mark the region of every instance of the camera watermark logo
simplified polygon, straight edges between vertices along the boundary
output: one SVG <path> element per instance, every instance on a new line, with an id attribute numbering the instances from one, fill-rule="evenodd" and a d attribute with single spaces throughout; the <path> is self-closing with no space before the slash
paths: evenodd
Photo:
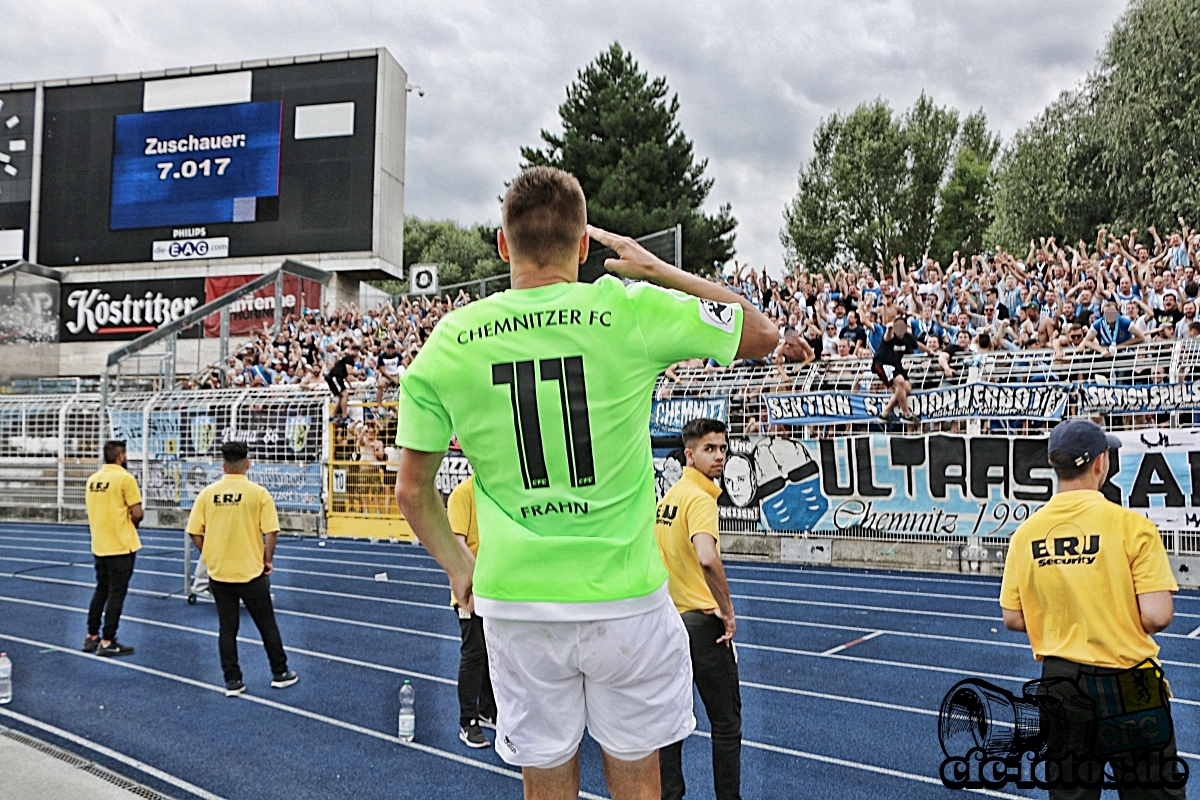
<path id="1" fill-rule="evenodd" d="M 967 679 L 955 685 L 944 697 L 939 716 L 939 741 L 946 757 L 940 768 L 940 781 L 950 789 L 1001 788 L 1011 783 L 1021 788 L 1181 788 L 1188 782 L 1188 764 L 1167 749 L 1174 736 L 1168 701 L 1169 690 L 1160 667 L 1149 659 L 1124 671 L 1083 671 L 1077 679 L 1050 678 L 1026 682 L 1020 696 L 982 679 Z"/>

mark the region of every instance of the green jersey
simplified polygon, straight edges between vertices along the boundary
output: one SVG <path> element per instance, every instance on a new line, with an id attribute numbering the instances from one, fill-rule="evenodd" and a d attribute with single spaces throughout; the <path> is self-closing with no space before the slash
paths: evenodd
<path id="1" fill-rule="evenodd" d="M 655 497 L 648 421 L 655 377 L 675 361 L 707 356 L 729 364 L 740 345 L 742 309 L 641 283 L 627 286 L 610 276 L 591 284 L 560 283 L 528 290 L 510 290 L 459 308 L 441 320 L 402 378 L 397 446 L 427 452 L 445 451 L 453 432 L 474 469 L 479 541 L 473 584 L 481 616 L 515 619 L 598 619 L 594 606 L 654 595 L 667 579 L 654 537 Z M 566 610 L 545 604 L 579 604 Z"/>

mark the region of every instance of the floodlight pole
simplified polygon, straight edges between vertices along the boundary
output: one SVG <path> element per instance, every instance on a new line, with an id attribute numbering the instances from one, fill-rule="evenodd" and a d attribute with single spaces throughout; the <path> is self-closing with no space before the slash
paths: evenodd
<path id="1" fill-rule="evenodd" d="M 219 345 L 219 364 L 221 383 L 223 387 L 227 386 L 228 375 L 226 371 L 226 366 L 229 356 L 229 339 L 230 317 L 229 306 L 224 306 L 220 312 Z"/>
<path id="2" fill-rule="evenodd" d="M 675 254 L 674 265 L 681 270 L 683 268 L 682 255 L 682 225 L 678 223 L 675 227 Z"/>
<path id="3" fill-rule="evenodd" d="M 282 306 L 283 288 L 283 272 L 279 271 L 275 279 L 274 292 L 274 324 L 273 335 L 277 340 L 280 335 L 282 330 L 283 310 Z"/>

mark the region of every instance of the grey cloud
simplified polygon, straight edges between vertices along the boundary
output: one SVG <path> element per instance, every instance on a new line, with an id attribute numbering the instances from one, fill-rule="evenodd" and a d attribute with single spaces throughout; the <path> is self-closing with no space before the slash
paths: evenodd
<path id="1" fill-rule="evenodd" d="M 811 152 L 811 132 L 821 117 L 880 95 L 900 110 L 922 91 L 965 112 L 982 107 L 1002 134 L 1009 136 L 1059 93 L 1084 78 L 1123 4 L 1120 0 L 885 0 L 682 4 L 641 0 L 502 3 L 449 0 L 439 3 L 294 0 L 288 3 L 178 0 L 169 7 L 143 0 L 113 4 L 75 0 L 44 2 L 0 0 L 0 16 L 5 22 L 0 60 L 0 82 L 139 70 L 385 45 L 427 94 L 409 102 L 406 206 L 409 213 L 469 222 L 498 220 L 497 196 L 518 168 L 520 145 L 537 145 L 540 128 L 558 129 L 556 110 L 576 72 L 614 39 L 622 42 L 653 75 L 664 74 L 682 102 L 682 124 L 716 181 L 709 205 L 732 201 L 739 222 L 739 259 L 778 267 L 781 210 L 794 190 L 796 169 Z"/>

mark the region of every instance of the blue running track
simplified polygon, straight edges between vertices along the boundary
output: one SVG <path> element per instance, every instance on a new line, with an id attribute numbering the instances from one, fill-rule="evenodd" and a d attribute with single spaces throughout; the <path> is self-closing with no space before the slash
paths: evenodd
<path id="1" fill-rule="evenodd" d="M 284 539 L 278 546 L 273 584 L 277 616 L 291 664 L 302 679 L 283 691 L 269 689 L 270 672 L 253 624 L 243 610 L 240 656 L 249 691 L 239 699 L 225 699 L 217 653 L 215 607 L 207 601 L 188 606 L 182 595 L 182 533 L 146 530 L 118 638 L 138 650 L 128 659 L 104 659 L 79 653 L 93 580 L 86 527 L 0 523 L 0 646 L 14 661 L 14 701 L 0 708 L 0 724 L 52 741 L 177 798 L 288 800 L 303 798 L 520 798 L 519 775 L 490 750 L 469 750 L 457 739 L 458 628 L 443 573 L 420 547 L 400 544 Z M 959 796 L 940 785 L 936 711 L 947 688 L 967 676 L 984 677 L 1013 691 L 1039 673 L 1024 636 L 1005 631 L 1000 621 L 997 578 L 877 572 L 732 562 L 727 565 L 739 619 L 738 646 L 744 708 L 743 797 L 752 798 L 921 799 Z M 1181 592 L 1174 624 L 1158 638 L 1173 691 L 1177 742 L 1195 770 L 1200 764 L 1200 655 L 1200 593 Z M 706 721 L 697 698 L 698 733 L 684 745 L 688 797 L 713 797 Z M 406 746 L 396 739 L 397 689 L 406 677 L 417 687 L 417 741 Z M 606 797 L 597 745 L 587 738 L 583 748 L 583 797 Z M 1010 788 L 989 796 L 1046 796 Z"/>

